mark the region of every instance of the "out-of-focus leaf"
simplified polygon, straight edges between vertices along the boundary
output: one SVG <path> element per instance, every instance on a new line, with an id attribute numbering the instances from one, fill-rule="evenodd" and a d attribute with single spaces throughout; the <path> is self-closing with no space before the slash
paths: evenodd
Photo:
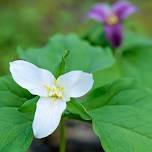
<path id="1" fill-rule="evenodd" d="M 102 48 L 98 47 L 93 47 L 88 43 L 86 41 L 82 40 L 77 36 L 74 34 L 70 34 L 66 36 L 62 35 L 57 35 L 51 38 L 49 42 L 45 47 L 38 49 L 30 49 L 26 51 L 24 51 L 21 49 L 18 50 L 20 58 L 30 62 L 41 67 L 49 70 L 52 72 L 57 76 L 59 71 L 59 68 L 62 61 L 63 56 L 64 56 L 66 51 L 68 50 L 69 52 L 65 62 L 65 72 L 67 72 L 73 70 L 81 70 L 92 73 L 97 71 L 103 69 L 107 68 L 113 65 L 115 61 L 111 52 L 111 50 L 107 49 L 103 50 Z"/>
<path id="2" fill-rule="evenodd" d="M 128 33 L 128 38 L 127 36 L 125 43 L 124 41 L 124 46 L 122 46 L 121 50 L 117 50 L 122 52 L 120 56 L 117 57 L 117 64 L 120 70 L 120 72 L 122 76 L 133 77 L 141 82 L 144 86 L 152 88 L 152 40 L 144 38 L 142 38 L 142 37 L 132 33 Z"/>
<path id="3" fill-rule="evenodd" d="M 152 40 L 148 38 L 145 37 L 133 32 L 129 31 L 125 31 L 124 34 L 124 39 L 122 45 L 119 49 L 119 51 L 123 52 L 127 51 L 131 51 L 138 50 L 138 51 L 144 49 L 144 50 L 150 48 L 152 48 Z"/>
<path id="4" fill-rule="evenodd" d="M 101 24 L 102 23 L 96 23 L 96 24 L 84 32 L 83 31 L 82 37 L 83 39 L 88 41 L 91 45 L 96 46 L 100 46 L 104 47 L 108 46 L 108 43 L 106 38 L 105 35 L 103 27 Z"/>

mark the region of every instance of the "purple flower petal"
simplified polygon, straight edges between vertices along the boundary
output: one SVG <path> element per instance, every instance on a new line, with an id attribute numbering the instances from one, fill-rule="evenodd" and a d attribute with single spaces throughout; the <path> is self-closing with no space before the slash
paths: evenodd
<path id="1" fill-rule="evenodd" d="M 123 36 L 123 26 L 121 24 L 117 24 L 112 26 L 106 25 L 105 28 L 105 32 L 107 39 L 114 49 L 115 48 L 116 48 L 120 46 L 122 42 Z"/>
<path id="2" fill-rule="evenodd" d="M 138 10 L 136 6 L 132 5 L 130 2 L 123 0 L 121 2 L 121 0 L 117 2 L 112 6 L 112 8 L 113 10 L 119 18 L 120 20 L 125 19 L 129 16 L 134 13 Z"/>
<path id="3" fill-rule="evenodd" d="M 106 19 L 107 15 L 108 17 L 110 13 L 111 15 L 111 10 L 108 5 L 104 4 L 97 4 L 93 6 L 93 7 L 87 15 L 88 18 L 91 18 L 98 21 L 102 22 Z"/>

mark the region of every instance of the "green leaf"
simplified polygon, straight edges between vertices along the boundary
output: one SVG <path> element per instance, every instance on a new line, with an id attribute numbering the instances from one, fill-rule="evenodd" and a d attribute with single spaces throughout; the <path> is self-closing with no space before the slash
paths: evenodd
<path id="1" fill-rule="evenodd" d="M 151 78 L 152 72 L 151 68 L 152 64 L 152 40 L 146 37 L 140 35 L 134 32 L 128 31 L 126 30 L 124 33 L 124 38 L 123 43 L 121 47 L 115 50 L 116 51 L 118 70 L 116 71 L 110 70 L 111 72 L 113 71 L 113 74 L 109 73 L 107 73 L 107 77 L 104 76 L 101 70 L 101 73 L 97 72 L 97 80 L 94 82 L 98 85 L 95 85 L 95 88 L 99 86 L 101 86 L 102 82 L 107 82 L 108 77 L 111 81 L 112 75 L 116 76 L 117 73 L 119 73 L 119 76 L 126 77 L 132 77 L 138 80 L 139 80 L 139 82 L 147 87 L 148 87 L 152 88 L 152 76 Z M 89 38 L 87 36 L 86 38 L 92 45 L 96 44 L 96 45 L 100 45 L 103 43 L 102 42 L 106 44 L 102 36 L 96 36 L 102 34 L 101 25 L 95 27 L 95 31 L 91 30 L 92 31 L 88 33 Z M 93 37 L 93 42 L 92 39 L 88 39 L 91 37 Z M 98 41 L 102 41 L 99 44 L 98 43 Z M 100 78 L 100 77 L 102 77 L 101 81 Z"/>
<path id="2" fill-rule="evenodd" d="M 36 107 L 36 104 L 39 98 L 38 96 L 37 96 L 29 100 L 27 100 L 21 107 L 20 106 L 18 110 L 22 112 L 31 112 L 35 111 Z"/>
<path id="3" fill-rule="evenodd" d="M 152 111 L 152 93 L 148 90 L 144 89 L 137 85 L 137 82 L 130 79 L 123 79 L 115 81 L 115 82 L 100 88 L 96 89 L 94 93 L 88 97 L 88 100 L 83 103 L 85 107 L 89 112 L 92 118 L 94 130 L 99 137 L 104 148 L 106 152 L 142 152 L 146 151 L 148 152 L 152 151 L 152 117 L 151 119 Z"/>
<path id="4" fill-rule="evenodd" d="M 51 38 L 47 45 L 45 47 L 38 49 L 28 49 L 27 51 L 23 51 L 23 50 L 19 48 L 18 52 L 21 59 L 28 61 L 42 68 L 48 69 L 49 70 L 54 74 L 57 76 L 59 71 L 59 68 L 62 62 L 63 56 L 65 55 L 65 51 L 69 51 L 67 57 L 66 55 L 65 68 L 64 67 L 66 73 L 67 72 L 73 70 L 82 70 L 88 72 L 95 72 L 99 70 L 107 68 L 111 66 L 112 66 L 115 61 L 111 52 L 111 50 L 107 49 L 103 50 L 102 48 L 98 47 L 93 47 L 88 43 L 86 41 L 82 40 L 77 36 L 74 34 L 70 34 L 66 36 L 62 35 L 57 35 Z"/>
<path id="5" fill-rule="evenodd" d="M 102 23 L 95 23 L 90 29 L 84 30 L 86 31 L 82 33 L 82 38 L 86 40 L 91 44 L 94 46 L 100 46 L 104 47 L 109 46 L 105 35 L 104 31 L 103 27 L 104 28 L 101 24 Z"/>
<path id="6" fill-rule="evenodd" d="M 31 143 L 33 138 L 32 130 L 31 125 L 31 121 L 28 121 L 26 118 L 25 119 L 23 114 L 19 112 L 14 108 L 0 108 L 0 145 L 0 151 L 3 152 L 26 152 Z"/>
<path id="7" fill-rule="evenodd" d="M 75 115 L 79 115 L 82 119 L 87 120 L 91 120 L 91 117 L 90 116 L 83 105 L 77 101 L 71 101 L 67 103 L 67 111 L 71 113 L 69 114 Z"/>
<path id="8" fill-rule="evenodd" d="M 17 85 L 13 79 L 9 76 L 5 76 L 0 78 L 0 129 L 0 151 L 5 152 L 25 152 L 28 148 L 30 145 L 33 138 L 31 126 L 32 126 L 31 123 L 33 119 L 34 108 L 32 107 L 31 106 L 29 110 L 25 104 L 29 101 L 33 102 L 38 99 L 35 96 L 35 98 L 26 90 Z M 23 112 L 24 110 L 25 114 L 20 112 L 16 110 L 21 108 L 19 107 L 22 107 L 21 111 Z"/>
<path id="9" fill-rule="evenodd" d="M 35 97 L 31 99 L 26 101 L 22 106 L 18 108 L 18 112 L 19 111 L 26 114 L 26 118 L 27 118 L 32 121 L 34 120 L 34 116 L 36 109 L 36 104 L 39 98 L 37 95 L 36 97 Z"/>
<path id="10" fill-rule="evenodd" d="M 0 107 L 5 107 L 3 106 L 12 107 L 20 107 L 25 101 L 30 99 L 32 96 L 24 89 L 23 89 L 14 82 L 14 80 L 12 80 L 12 78 L 8 76 L 5 76 L 0 78 Z"/>
<path id="11" fill-rule="evenodd" d="M 117 58 L 117 64 L 120 70 L 122 76 L 129 77 L 133 77 L 137 79 L 144 86 L 152 88 L 152 76 L 151 78 L 152 72 L 151 68 L 152 64 L 152 42 L 150 39 L 149 41 L 146 39 L 142 38 L 135 34 L 134 33 L 134 37 L 132 33 L 132 38 L 128 37 L 130 38 L 126 39 L 126 44 L 128 40 L 129 42 L 127 43 L 129 44 L 124 47 L 122 47 L 122 55 Z M 137 41 L 138 43 L 136 44 L 135 42 Z M 130 43 L 130 47 L 129 45 Z"/>
<path id="12" fill-rule="evenodd" d="M 118 64 L 115 64 L 109 68 L 102 70 L 98 71 L 93 74 L 94 78 L 94 85 L 92 90 L 90 91 L 92 91 L 97 88 L 102 86 L 112 81 L 116 80 L 121 77 L 121 74 L 119 69 L 117 65 Z"/>
<path id="13" fill-rule="evenodd" d="M 131 51 L 138 50 L 138 51 L 143 49 L 147 49 L 152 47 L 152 43 L 151 39 L 145 37 L 138 34 L 134 32 L 128 31 L 126 31 L 125 30 L 123 43 L 122 46 L 118 49 L 123 52 L 127 51 Z"/>

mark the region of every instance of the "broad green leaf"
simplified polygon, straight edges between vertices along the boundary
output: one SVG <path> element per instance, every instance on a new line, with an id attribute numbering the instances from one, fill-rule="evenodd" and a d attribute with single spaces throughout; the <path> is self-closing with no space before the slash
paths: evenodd
<path id="1" fill-rule="evenodd" d="M 13 79 L 9 76 L 5 76 L 0 78 L 0 128 L 0 151 L 3 152 L 24 152 L 27 150 L 31 143 L 33 137 L 32 133 L 31 124 L 33 116 L 34 110 L 36 110 L 32 107 L 31 106 L 29 111 L 29 108 L 27 111 L 26 106 L 22 106 L 28 101 L 32 101 L 30 102 L 37 100 L 35 96 L 35 98 L 26 90 L 17 85 Z M 16 109 L 20 109 L 20 107 L 23 107 L 23 111 L 25 112 L 26 109 L 26 113 L 22 113 Z"/>
<path id="2" fill-rule="evenodd" d="M 135 33 L 131 32 L 126 32 L 125 35 L 125 37 L 123 45 L 117 50 L 115 51 L 118 51 L 116 55 L 117 55 L 117 66 L 120 72 L 122 77 L 132 77 L 138 80 L 144 86 L 152 88 L 152 69 L 151 71 L 152 63 L 152 40 L 147 38 L 143 37 L 140 36 Z"/>
<path id="3" fill-rule="evenodd" d="M 118 65 L 122 74 L 122 75 L 136 78 L 137 79 L 144 85 L 149 86 L 147 87 L 152 87 L 152 76 L 151 78 L 152 72 L 151 68 L 152 66 L 152 50 L 148 49 L 149 50 L 144 49 L 142 50 L 135 50 L 131 52 L 122 53 L 124 54 L 122 56 L 118 58 Z"/>
<path id="4" fill-rule="evenodd" d="M 33 138 L 32 130 L 31 126 L 31 121 L 27 120 L 22 113 L 18 112 L 15 108 L 0 108 L 0 151 L 3 152 L 26 152 L 31 143 Z"/>
<path id="5" fill-rule="evenodd" d="M 107 82 L 108 78 L 111 80 L 113 74 L 114 76 L 115 77 L 119 72 L 119 76 L 126 77 L 134 77 L 134 78 L 139 80 L 142 84 L 151 88 L 152 88 L 152 74 L 151 70 L 152 62 L 151 57 L 152 59 L 152 40 L 143 36 L 141 36 L 135 32 L 127 31 L 127 29 L 124 33 L 124 38 L 123 43 L 121 47 L 117 49 L 115 49 L 117 58 L 118 67 L 116 67 L 120 70 L 114 71 L 112 70 L 113 66 L 110 71 L 111 72 L 113 71 L 113 73 L 114 74 L 108 73 L 106 74 L 107 78 L 103 73 L 103 71 L 99 72 L 97 72 L 97 76 L 93 75 L 98 79 L 95 82 L 95 88 L 101 85 L 102 83 Z M 108 45 L 104 42 L 103 36 L 99 36 L 102 34 L 101 25 L 95 27 L 96 31 L 91 30 L 88 34 L 86 38 L 92 45 L 106 46 Z M 99 38 L 101 42 L 99 44 Z M 105 43 L 105 45 L 100 44 Z M 107 70 L 108 69 L 104 70 L 107 71 Z M 101 76 L 101 81 L 100 79 Z"/>
<path id="6" fill-rule="evenodd" d="M 109 68 L 102 70 L 98 71 L 93 74 L 94 78 L 94 85 L 92 90 L 90 91 L 92 91 L 97 88 L 102 86 L 108 83 L 121 77 L 121 74 L 119 69 L 117 65 L 118 64 L 115 64 Z"/>
<path id="7" fill-rule="evenodd" d="M 81 117 L 82 119 L 87 120 L 91 120 L 91 117 L 90 116 L 82 104 L 76 101 L 71 101 L 67 103 L 67 111 L 69 112 L 73 115 L 77 115 Z"/>
<path id="8" fill-rule="evenodd" d="M 148 90 L 144 89 L 137 85 L 137 82 L 130 79 L 123 79 L 115 81 L 115 82 L 100 88 L 96 89 L 84 103 L 85 108 L 87 109 L 92 118 L 94 130 L 99 137 L 104 148 L 106 152 L 151 152 L 152 150 L 152 117 L 151 119 L 152 111 L 152 93 Z"/>
<path id="9" fill-rule="evenodd" d="M 14 80 L 12 80 L 12 78 L 8 76 L 5 76 L 0 78 L 0 107 L 5 107 L 3 106 L 12 107 L 20 107 L 25 101 L 30 99 L 32 96 L 24 89 L 23 89 L 14 82 Z"/>
<path id="10" fill-rule="evenodd" d="M 118 68 L 120 72 L 122 77 L 133 77 L 139 80 L 142 84 L 152 88 L 152 72 L 151 68 L 152 64 L 152 40 L 143 36 L 141 36 L 138 34 L 134 32 L 128 31 L 126 30 L 124 33 L 124 39 L 121 47 L 115 50 L 116 52 L 117 59 L 118 65 L 117 69 Z M 91 30 L 88 34 L 86 40 L 88 40 L 93 45 L 95 44 L 100 46 L 103 43 L 105 43 L 103 38 L 102 36 L 98 36 L 102 34 L 101 25 L 100 25 L 93 28 L 97 29 L 95 31 Z M 95 81 L 98 85 L 96 86 L 100 86 L 100 85 L 104 79 L 108 78 L 111 80 L 112 74 L 115 77 L 118 72 L 112 70 L 110 70 L 111 72 L 113 71 L 113 74 L 110 73 L 108 74 L 107 72 L 107 77 L 104 76 L 102 70 L 101 73 L 97 72 L 97 81 Z M 101 42 L 99 43 L 98 44 L 99 38 Z M 100 78 L 101 76 L 103 79 L 99 80 Z"/>
<path id="11" fill-rule="evenodd" d="M 141 49 L 135 48 L 130 48 L 130 52 L 129 50 L 124 52 L 123 53 L 120 57 L 117 58 L 117 64 L 119 67 L 122 76 L 133 77 L 140 81 L 141 83 L 141 84 L 147 87 L 148 87 L 152 88 L 152 69 L 151 71 L 152 63 L 152 45 L 151 48 L 146 48 L 146 47 Z"/>
<path id="12" fill-rule="evenodd" d="M 66 36 L 62 35 L 57 35 L 51 38 L 47 45 L 45 47 L 38 49 L 30 49 L 26 51 L 24 51 L 21 49 L 18 50 L 20 58 L 39 66 L 39 67 L 47 69 L 54 73 L 57 76 L 59 72 L 60 66 L 62 62 L 63 56 L 65 56 L 65 53 L 68 49 L 68 55 L 66 56 L 65 63 L 65 72 L 67 72 L 73 70 L 81 70 L 92 73 L 102 69 L 108 68 L 108 67 L 112 66 L 115 61 L 112 55 L 111 50 L 107 49 L 103 50 L 103 49 L 99 47 L 95 47 L 91 46 L 88 42 L 85 41 L 80 39 L 79 37 L 74 34 L 70 34 Z"/>

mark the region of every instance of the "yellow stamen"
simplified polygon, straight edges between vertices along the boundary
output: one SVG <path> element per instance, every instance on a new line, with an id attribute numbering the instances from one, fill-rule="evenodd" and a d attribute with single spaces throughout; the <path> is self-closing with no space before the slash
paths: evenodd
<path id="1" fill-rule="evenodd" d="M 48 93 L 48 97 L 50 97 L 54 99 L 64 99 L 64 95 L 63 97 L 64 93 L 64 87 L 61 86 L 61 87 L 57 85 L 57 81 L 54 82 L 55 85 L 51 87 L 52 86 L 47 85 L 47 84 L 43 86 L 47 89 Z"/>
<path id="2" fill-rule="evenodd" d="M 49 85 L 45 84 L 44 86 L 48 91 L 49 93 L 51 91 L 51 87 Z"/>
<path id="3" fill-rule="evenodd" d="M 114 25 L 118 23 L 119 21 L 118 17 L 116 15 L 112 15 L 108 17 L 106 21 L 107 24 L 110 25 Z"/>

